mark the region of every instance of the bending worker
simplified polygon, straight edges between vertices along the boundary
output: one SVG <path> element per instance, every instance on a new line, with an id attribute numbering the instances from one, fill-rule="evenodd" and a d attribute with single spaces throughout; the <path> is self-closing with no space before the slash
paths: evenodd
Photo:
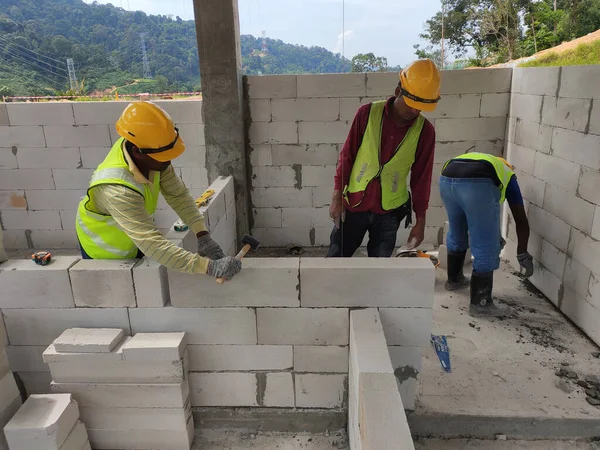
<path id="1" fill-rule="evenodd" d="M 424 239 L 426 212 L 428 207 L 434 155 L 435 133 L 433 125 L 421 115 L 421 111 L 434 111 L 440 98 L 440 74 L 434 63 L 428 59 L 415 61 L 399 73 L 400 81 L 393 96 L 386 101 L 379 101 L 361 106 L 356 114 L 346 141 L 340 155 L 334 180 L 334 189 L 329 212 L 334 224 L 330 239 L 329 257 L 351 257 L 362 243 L 365 234 L 369 232 L 368 257 L 390 257 L 395 246 L 398 228 L 404 218 L 406 228 L 411 224 L 412 208 L 416 216 L 416 222 L 409 235 L 408 248 L 416 248 Z M 413 206 L 407 184 L 409 172 Z"/>
<path id="2" fill-rule="evenodd" d="M 507 200 L 514 219 L 518 240 L 517 257 L 526 277 L 533 275 L 533 259 L 528 252 L 529 226 L 524 207 L 523 198 L 512 167 L 505 159 L 484 153 L 467 153 L 450 160 L 443 168 L 440 180 L 440 192 L 449 220 L 449 229 L 447 239 L 448 257 L 447 261 L 448 273 L 447 290 L 456 290 L 470 285 L 470 305 L 469 314 L 473 316 L 505 316 L 509 308 L 504 305 L 497 305 L 492 301 L 493 271 L 499 268 L 500 254 L 504 241 L 501 235 L 500 224 L 500 211 L 502 203 Z M 469 246 L 469 239 L 474 260 L 472 276 L 470 280 L 463 275 L 463 268 L 466 252 Z"/>
<path id="3" fill-rule="evenodd" d="M 195 201 L 181 179 L 176 174 L 170 161 L 184 153 L 185 145 L 169 115 L 155 103 L 138 101 L 127 106 L 116 124 L 116 129 L 121 138 L 115 143 L 105 159 L 94 172 L 87 194 L 79 204 L 76 221 L 76 230 L 84 259 L 127 259 L 145 256 L 171 269 L 191 274 L 197 273 L 230 279 L 241 270 L 241 262 L 225 255 L 221 248 L 210 236 Z M 191 253 L 177 246 L 161 235 L 152 218 L 157 206 L 159 192 L 198 238 L 198 254 Z"/>

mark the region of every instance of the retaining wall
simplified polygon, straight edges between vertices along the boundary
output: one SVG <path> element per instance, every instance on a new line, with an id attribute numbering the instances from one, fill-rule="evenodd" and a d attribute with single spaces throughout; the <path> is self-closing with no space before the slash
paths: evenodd
<path id="1" fill-rule="evenodd" d="M 87 190 L 92 173 L 119 137 L 115 129 L 115 123 L 128 102 L 109 102 L 0 103 L 0 221 L 4 230 L 4 247 L 9 248 L 76 248 L 75 216 L 78 203 Z M 201 115 L 201 101 L 183 101 L 171 100 L 157 102 L 167 110 L 176 123 L 187 146 L 187 151 L 173 162 L 176 171 L 196 196 L 200 196 L 209 184 L 205 167 L 204 128 Z M 161 196 L 155 218 L 158 228 L 166 229 L 178 218 Z"/>
<path id="2" fill-rule="evenodd" d="M 125 333 L 183 331 L 187 332 L 190 369 L 191 401 L 195 408 L 212 407 L 302 408 L 343 411 L 347 404 L 349 325 L 350 309 L 360 307 L 378 308 L 390 350 L 397 355 L 397 364 L 412 375 L 398 379 L 405 396 L 405 406 L 414 404 L 417 370 L 413 357 L 428 345 L 432 324 L 434 269 L 429 261 L 418 259 L 361 259 L 335 260 L 303 258 L 246 259 L 240 276 L 220 287 L 211 277 L 167 273 L 144 261 L 84 261 L 75 257 L 57 256 L 51 266 L 41 267 L 28 260 L 10 260 L 0 265 L 0 308 L 7 331 L 9 345 L 7 349 L 11 367 L 22 379 L 29 393 L 43 393 L 49 390 L 50 375 L 40 353 L 64 330 L 71 327 L 122 328 Z M 378 280 L 375 290 L 365 279 Z"/>
<path id="3" fill-rule="evenodd" d="M 599 65 L 578 67 L 515 69 L 513 79 L 507 157 L 515 165 L 519 182 L 525 198 L 531 230 L 529 250 L 536 260 L 536 269 L 531 281 L 563 312 L 590 336 L 596 343 L 600 344 L 600 110 Z M 516 233 L 512 219 L 509 214 L 506 218 L 507 254 L 516 268 Z"/>
<path id="4" fill-rule="evenodd" d="M 333 178 L 339 152 L 345 141 L 356 111 L 362 104 L 387 98 L 393 94 L 398 82 L 398 73 L 369 73 L 363 74 L 248 76 L 248 87 L 251 122 L 249 134 L 252 175 L 254 224 L 253 233 L 267 246 L 284 246 L 292 242 L 301 245 L 328 245 L 331 226 L 328 212 L 333 186 Z M 485 70 L 446 71 L 442 73 L 442 98 L 435 113 L 426 115 L 435 125 L 437 142 L 435 155 L 430 206 L 427 216 L 426 242 L 437 245 L 446 216 L 437 187 L 442 165 L 450 158 L 469 151 L 478 151 L 502 155 L 504 146 L 512 73 L 510 68 Z M 398 234 L 398 245 L 405 243 L 409 230 L 401 229 Z"/>

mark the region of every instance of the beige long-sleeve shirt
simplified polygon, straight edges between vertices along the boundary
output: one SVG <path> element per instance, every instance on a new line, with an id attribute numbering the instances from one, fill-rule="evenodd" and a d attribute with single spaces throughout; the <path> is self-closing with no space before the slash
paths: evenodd
<path id="1" fill-rule="evenodd" d="M 93 187 L 94 202 L 100 214 L 110 215 L 134 243 L 146 256 L 170 269 L 190 274 L 197 273 L 206 274 L 208 266 L 208 260 L 200 255 L 189 252 L 177 246 L 162 236 L 145 208 L 144 199 L 139 193 L 121 185 L 106 184 Z M 200 213 L 194 199 L 183 182 L 177 175 L 171 165 L 162 172 L 160 178 L 160 191 L 167 202 L 190 229 L 195 234 L 206 230 L 204 219 Z M 124 155 L 134 176 L 135 181 L 142 184 L 151 183 L 138 169 L 128 153 L 124 150 Z M 148 178 L 153 179 L 152 171 Z"/>

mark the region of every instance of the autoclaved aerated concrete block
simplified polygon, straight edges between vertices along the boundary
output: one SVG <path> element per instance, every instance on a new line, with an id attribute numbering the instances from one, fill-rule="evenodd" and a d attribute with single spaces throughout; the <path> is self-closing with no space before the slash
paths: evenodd
<path id="1" fill-rule="evenodd" d="M 56 351 L 66 353 L 110 353 L 123 339 L 124 334 L 122 329 L 100 328 L 72 328 L 66 330 L 57 338 L 53 342 Z"/>
<path id="2" fill-rule="evenodd" d="M 191 415 L 187 424 L 187 429 L 185 433 L 178 431 L 152 430 L 118 430 L 110 429 L 108 430 L 88 429 L 90 442 L 95 450 L 112 449 L 121 449 L 156 448 L 174 450 L 189 450 L 193 441 L 194 433 L 194 427 Z"/>
<path id="3" fill-rule="evenodd" d="M 412 347 L 390 346 L 388 348 L 392 365 L 404 407 L 407 410 L 414 410 L 418 384 L 417 376 L 418 377 L 422 367 L 422 355 L 423 349 L 420 347 Z"/>
<path id="4" fill-rule="evenodd" d="M 185 352 L 187 345 L 186 333 L 182 332 L 176 333 L 138 333 L 125 343 L 123 347 L 124 358 L 128 361 L 141 361 L 145 362 L 150 361 L 177 361 L 182 358 Z"/>
<path id="5" fill-rule="evenodd" d="M 300 265 L 301 279 L 301 303 L 303 307 L 433 307 L 433 298 L 435 269 L 429 260 L 418 258 L 341 258 L 337 259 L 317 258 L 303 258 Z"/>
<path id="6" fill-rule="evenodd" d="M 0 405 L 7 406 L 11 404 L 14 400 L 16 398 L 20 396 L 19 390 L 15 381 L 15 378 L 12 372 L 9 372 L 0 379 Z"/>
<path id="7" fill-rule="evenodd" d="M 347 376 L 344 374 L 297 374 L 295 377 L 296 401 L 296 407 L 319 408 L 339 408 L 343 406 L 346 398 L 346 390 Z"/>
<path id="8" fill-rule="evenodd" d="M 133 268 L 133 277 L 137 307 L 162 307 L 170 301 L 169 290 L 169 284 L 166 267 L 144 256 Z"/>
<path id="9" fill-rule="evenodd" d="M 249 406 L 259 406 L 257 399 L 257 375 L 253 373 L 232 372 L 226 373 L 196 373 L 192 372 L 190 375 L 190 387 L 191 403 L 193 407 L 208 406 L 236 406 L 240 407 Z"/>
<path id="10" fill-rule="evenodd" d="M 9 260 L 0 265 L 0 308 L 4 309 L 17 308 L 71 308 L 75 306 L 69 280 L 69 270 L 80 258 L 70 256 L 56 256 L 48 266 L 39 266 L 29 259 L 19 260 Z"/>
<path id="11" fill-rule="evenodd" d="M 71 282 L 76 306 L 87 307 L 136 307 L 136 302 L 132 270 L 139 261 L 135 260 L 81 260 L 70 269 Z"/>
<path id="12" fill-rule="evenodd" d="M 88 434 L 84 424 L 80 421 L 78 421 L 69 434 L 67 438 L 63 444 L 60 448 L 60 450 L 83 450 L 89 446 Z"/>
<path id="13" fill-rule="evenodd" d="M 232 280 L 220 285 L 215 282 L 214 278 L 200 275 L 190 275 L 169 270 L 169 281 L 171 301 L 174 307 L 210 307 L 261 306 L 280 306 L 299 307 L 299 258 L 248 258 L 243 261 L 242 271 Z"/>
<path id="14" fill-rule="evenodd" d="M 190 362 L 190 371 L 254 371 L 277 370 L 291 370 L 294 364 L 292 346 L 288 345 L 189 345 L 187 349 Z"/>
<path id="15" fill-rule="evenodd" d="M 381 320 L 388 345 L 414 346 L 423 347 L 429 345 L 432 327 L 432 308 L 380 308 L 380 312 Z"/>
<path id="16" fill-rule="evenodd" d="M 270 407 L 295 407 L 295 398 L 293 374 L 290 372 L 278 372 L 276 373 L 266 373 L 264 379 L 266 384 L 264 387 L 264 393 L 261 406 Z"/>
<path id="17" fill-rule="evenodd" d="M 71 431 L 76 424 L 79 417 L 79 410 L 77 404 L 70 394 L 40 395 L 31 395 L 3 430 L 11 450 L 59 450 L 65 442 Z"/>
<path id="18" fill-rule="evenodd" d="M 348 346 L 294 346 L 294 372 L 321 373 L 331 372 L 334 373 L 348 373 Z"/>
<path id="19" fill-rule="evenodd" d="M 368 309 L 352 311 L 350 315 L 350 345 L 353 361 L 356 365 L 357 373 L 393 373 L 392 367 L 387 344 L 379 312 L 373 308 Z"/>

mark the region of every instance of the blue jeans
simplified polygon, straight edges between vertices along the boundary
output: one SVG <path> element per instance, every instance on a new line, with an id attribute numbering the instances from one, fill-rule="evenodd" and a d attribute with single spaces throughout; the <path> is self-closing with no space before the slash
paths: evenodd
<path id="1" fill-rule="evenodd" d="M 442 176 L 440 180 L 440 192 L 449 220 L 449 230 L 447 238 L 447 251 L 458 253 L 466 251 L 471 243 L 471 251 L 474 257 L 473 269 L 477 273 L 484 273 L 491 272 L 499 268 L 501 245 L 500 218 L 500 191 L 490 178 L 450 178 Z"/>

